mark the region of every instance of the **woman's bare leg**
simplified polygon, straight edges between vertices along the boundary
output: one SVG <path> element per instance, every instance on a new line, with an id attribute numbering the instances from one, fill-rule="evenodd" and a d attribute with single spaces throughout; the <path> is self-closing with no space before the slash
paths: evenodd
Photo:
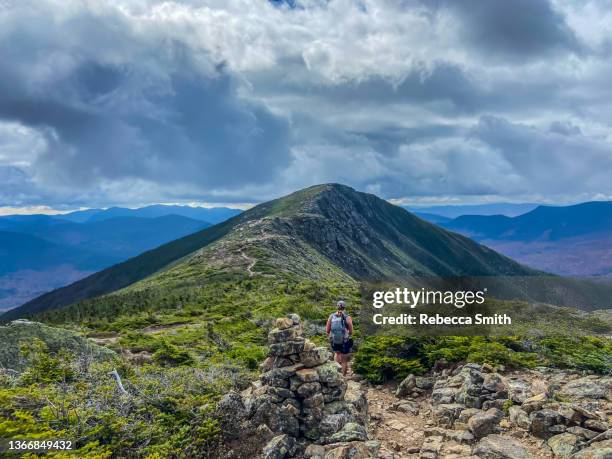
<path id="1" fill-rule="evenodd" d="M 347 376 L 348 366 L 349 355 L 347 354 L 340 354 L 341 360 L 342 372 L 343 376 Z"/>

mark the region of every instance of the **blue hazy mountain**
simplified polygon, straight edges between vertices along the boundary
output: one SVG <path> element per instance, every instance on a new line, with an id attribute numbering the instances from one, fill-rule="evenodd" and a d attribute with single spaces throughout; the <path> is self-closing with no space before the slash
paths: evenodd
<path id="1" fill-rule="evenodd" d="M 89 209 L 81 211 L 77 211 L 62 215 L 61 218 L 79 223 L 86 222 L 105 220 L 118 217 L 131 217 L 154 218 L 169 215 L 177 215 L 214 224 L 224 221 L 240 213 L 241 210 L 224 207 L 209 208 L 173 205 L 161 205 L 157 204 L 135 209 L 117 207 L 113 207 L 106 209 Z"/>
<path id="2" fill-rule="evenodd" d="M 60 287 L 78 279 L 171 241 L 212 226 L 205 218 L 210 218 L 213 222 L 222 221 L 241 212 L 239 210 L 226 208 L 198 208 L 183 206 L 154 205 L 138 209 L 113 208 L 107 209 L 92 209 L 61 215 L 16 215 L 0 217 L 0 310 L 16 306 L 48 290 Z"/>
<path id="3" fill-rule="evenodd" d="M 504 215 L 510 217 L 521 215 L 534 209 L 539 205 L 528 203 L 490 203 L 492 204 L 468 205 L 447 205 L 423 207 L 411 206 L 406 206 L 407 209 L 418 214 L 429 214 L 437 216 L 446 217 L 452 219 L 464 215 Z"/>
<path id="4" fill-rule="evenodd" d="M 470 237 L 512 258 L 536 268 L 567 275 L 603 275 L 612 274 L 612 201 L 590 202 L 568 206 L 539 206 L 530 212 L 514 217 L 499 215 L 488 216 L 478 215 L 464 215 L 447 222 L 441 222 L 440 225 Z"/>
<path id="5" fill-rule="evenodd" d="M 451 218 L 440 215 L 423 212 L 414 212 L 414 214 L 423 219 L 431 223 L 437 224 L 441 225 L 449 222 L 453 219 Z"/>

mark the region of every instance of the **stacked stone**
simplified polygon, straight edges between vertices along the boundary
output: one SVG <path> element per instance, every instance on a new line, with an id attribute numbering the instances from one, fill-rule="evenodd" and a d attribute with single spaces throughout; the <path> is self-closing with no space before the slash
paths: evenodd
<path id="1" fill-rule="evenodd" d="M 318 347 L 309 340 L 304 338 L 299 316 L 294 314 L 277 319 L 275 328 L 268 333 L 269 353 L 261 367 L 262 373 L 260 380 L 242 395 L 250 420 L 258 425 L 265 424 L 276 435 L 264 449 L 264 458 L 292 457 L 298 454 L 317 458 L 322 450 L 311 445 L 329 445 L 341 442 L 363 442 L 367 440 L 366 423 L 367 404 L 361 392 L 347 392 L 348 385 L 340 373 L 338 364 L 330 360 L 331 354 L 325 347 Z"/>

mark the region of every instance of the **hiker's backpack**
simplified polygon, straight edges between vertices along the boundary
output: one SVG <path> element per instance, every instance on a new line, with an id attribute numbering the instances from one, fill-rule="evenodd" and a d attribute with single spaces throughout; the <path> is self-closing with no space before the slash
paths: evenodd
<path id="1" fill-rule="evenodd" d="M 330 335 L 332 344 L 343 344 L 347 336 L 346 330 L 348 329 L 344 312 L 339 317 L 335 312 L 330 316 L 331 326 L 331 330 Z"/>

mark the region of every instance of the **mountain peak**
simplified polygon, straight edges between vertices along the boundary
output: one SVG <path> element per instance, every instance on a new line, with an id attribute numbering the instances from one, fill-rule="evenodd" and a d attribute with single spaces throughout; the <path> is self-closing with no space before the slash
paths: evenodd
<path id="1" fill-rule="evenodd" d="M 397 278 L 411 276 L 454 276 L 530 275 L 534 272 L 503 256 L 460 235 L 446 231 L 415 216 L 406 210 L 371 194 L 359 192 L 345 185 L 330 183 L 306 188 L 281 198 L 258 205 L 225 222 L 160 247 L 59 290 L 45 295 L 19 308 L 13 315 L 60 307 L 77 301 L 112 292 L 135 283 L 136 290 L 153 288 L 157 285 L 174 285 L 179 278 L 181 285 L 205 285 L 211 277 L 257 276 L 290 277 L 317 281 L 334 279 L 343 282 Z"/>

